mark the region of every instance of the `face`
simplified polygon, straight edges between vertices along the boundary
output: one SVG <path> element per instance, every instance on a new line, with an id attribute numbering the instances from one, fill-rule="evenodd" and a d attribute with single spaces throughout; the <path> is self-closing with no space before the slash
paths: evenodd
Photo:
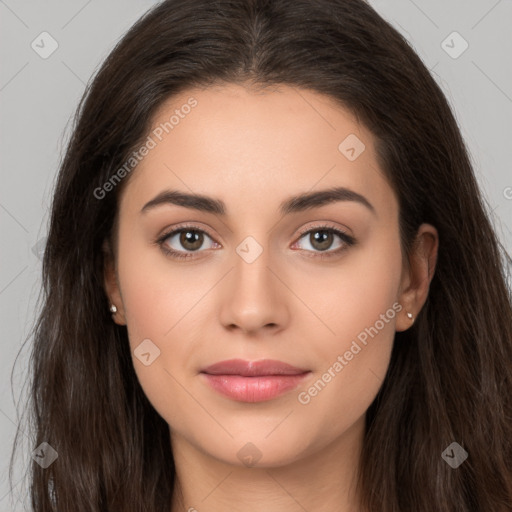
<path id="1" fill-rule="evenodd" d="M 155 117 L 147 151 L 130 178 L 120 200 L 115 284 L 107 284 L 111 301 L 119 307 L 114 321 L 127 326 L 135 371 L 144 391 L 154 408 L 169 423 L 171 435 L 224 462 L 241 465 L 247 453 L 269 466 L 288 463 L 313 454 L 349 436 L 363 423 L 365 412 L 377 394 L 388 367 L 395 331 L 406 329 L 407 319 L 402 294 L 406 278 L 400 249 L 397 199 L 376 161 L 373 136 L 351 114 L 320 94 L 284 86 L 259 93 L 236 84 L 188 91 L 165 102 Z M 236 376 L 208 376 L 202 372 L 213 363 L 235 359 L 247 361 L 276 360 L 297 367 L 296 376 L 275 376 L 276 369 L 258 367 L 260 377 Z M 203 196 L 210 201 L 177 199 L 170 192 Z M 338 190 L 328 202 L 321 191 Z"/>

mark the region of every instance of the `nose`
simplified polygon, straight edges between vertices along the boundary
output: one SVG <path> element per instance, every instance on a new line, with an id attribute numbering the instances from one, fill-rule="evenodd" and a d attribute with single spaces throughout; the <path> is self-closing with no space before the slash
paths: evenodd
<path id="1" fill-rule="evenodd" d="M 270 268 L 266 250 L 254 261 L 248 262 L 237 255 L 234 259 L 234 268 L 226 277 L 226 281 L 222 289 L 222 302 L 220 317 L 223 326 L 230 331 L 238 329 L 245 334 L 256 335 L 261 331 L 268 331 L 277 332 L 285 328 L 289 321 L 289 315 L 288 302 L 292 294 L 283 282 L 287 280 L 277 268 Z"/>

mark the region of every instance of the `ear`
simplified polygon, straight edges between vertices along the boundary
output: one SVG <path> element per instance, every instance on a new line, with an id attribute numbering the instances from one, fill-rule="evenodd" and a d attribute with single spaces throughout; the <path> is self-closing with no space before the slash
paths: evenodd
<path id="1" fill-rule="evenodd" d="M 125 312 L 119 286 L 119 281 L 117 275 L 115 263 L 115 259 L 109 239 L 105 239 L 102 246 L 104 258 L 104 284 L 106 293 L 110 304 L 114 304 L 118 310 L 114 313 L 112 313 L 112 318 L 115 323 L 119 325 L 126 325 Z"/>
<path id="2" fill-rule="evenodd" d="M 435 227 L 429 224 L 422 224 L 419 228 L 412 249 L 409 261 L 404 266 L 400 288 L 399 301 L 403 308 L 397 319 L 395 326 L 396 331 L 406 331 L 413 323 L 427 299 L 431 281 L 434 275 L 437 259 L 439 242 L 438 233 Z M 407 312 L 413 315 L 412 319 L 407 316 Z"/>

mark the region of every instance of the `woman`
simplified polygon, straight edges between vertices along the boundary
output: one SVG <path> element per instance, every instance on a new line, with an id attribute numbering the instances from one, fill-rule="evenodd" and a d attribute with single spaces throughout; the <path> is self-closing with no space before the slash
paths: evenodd
<path id="1" fill-rule="evenodd" d="M 244 1 L 166 0 L 143 16 L 112 51 L 84 96 L 58 178 L 43 266 L 45 302 L 35 333 L 31 408 L 35 429 L 31 498 L 34 511 L 304 510 L 327 511 L 503 511 L 512 509 L 512 308 L 499 242 L 492 228 L 458 126 L 442 92 L 405 39 L 362 0 L 250 0 Z"/>

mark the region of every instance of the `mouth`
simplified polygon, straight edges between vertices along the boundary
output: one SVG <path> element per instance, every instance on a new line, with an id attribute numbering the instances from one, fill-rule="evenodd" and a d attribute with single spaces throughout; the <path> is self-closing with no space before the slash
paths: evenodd
<path id="1" fill-rule="evenodd" d="M 295 367 L 284 362 L 275 360 L 249 361 L 238 359 L 233 359 L 214 364 L 203 369 L 200 373 L 207 384 L 215 391 L 227 397 L 237 401 L 254 403 L 273 399 L 297 387 L 312 371 Z"/>

